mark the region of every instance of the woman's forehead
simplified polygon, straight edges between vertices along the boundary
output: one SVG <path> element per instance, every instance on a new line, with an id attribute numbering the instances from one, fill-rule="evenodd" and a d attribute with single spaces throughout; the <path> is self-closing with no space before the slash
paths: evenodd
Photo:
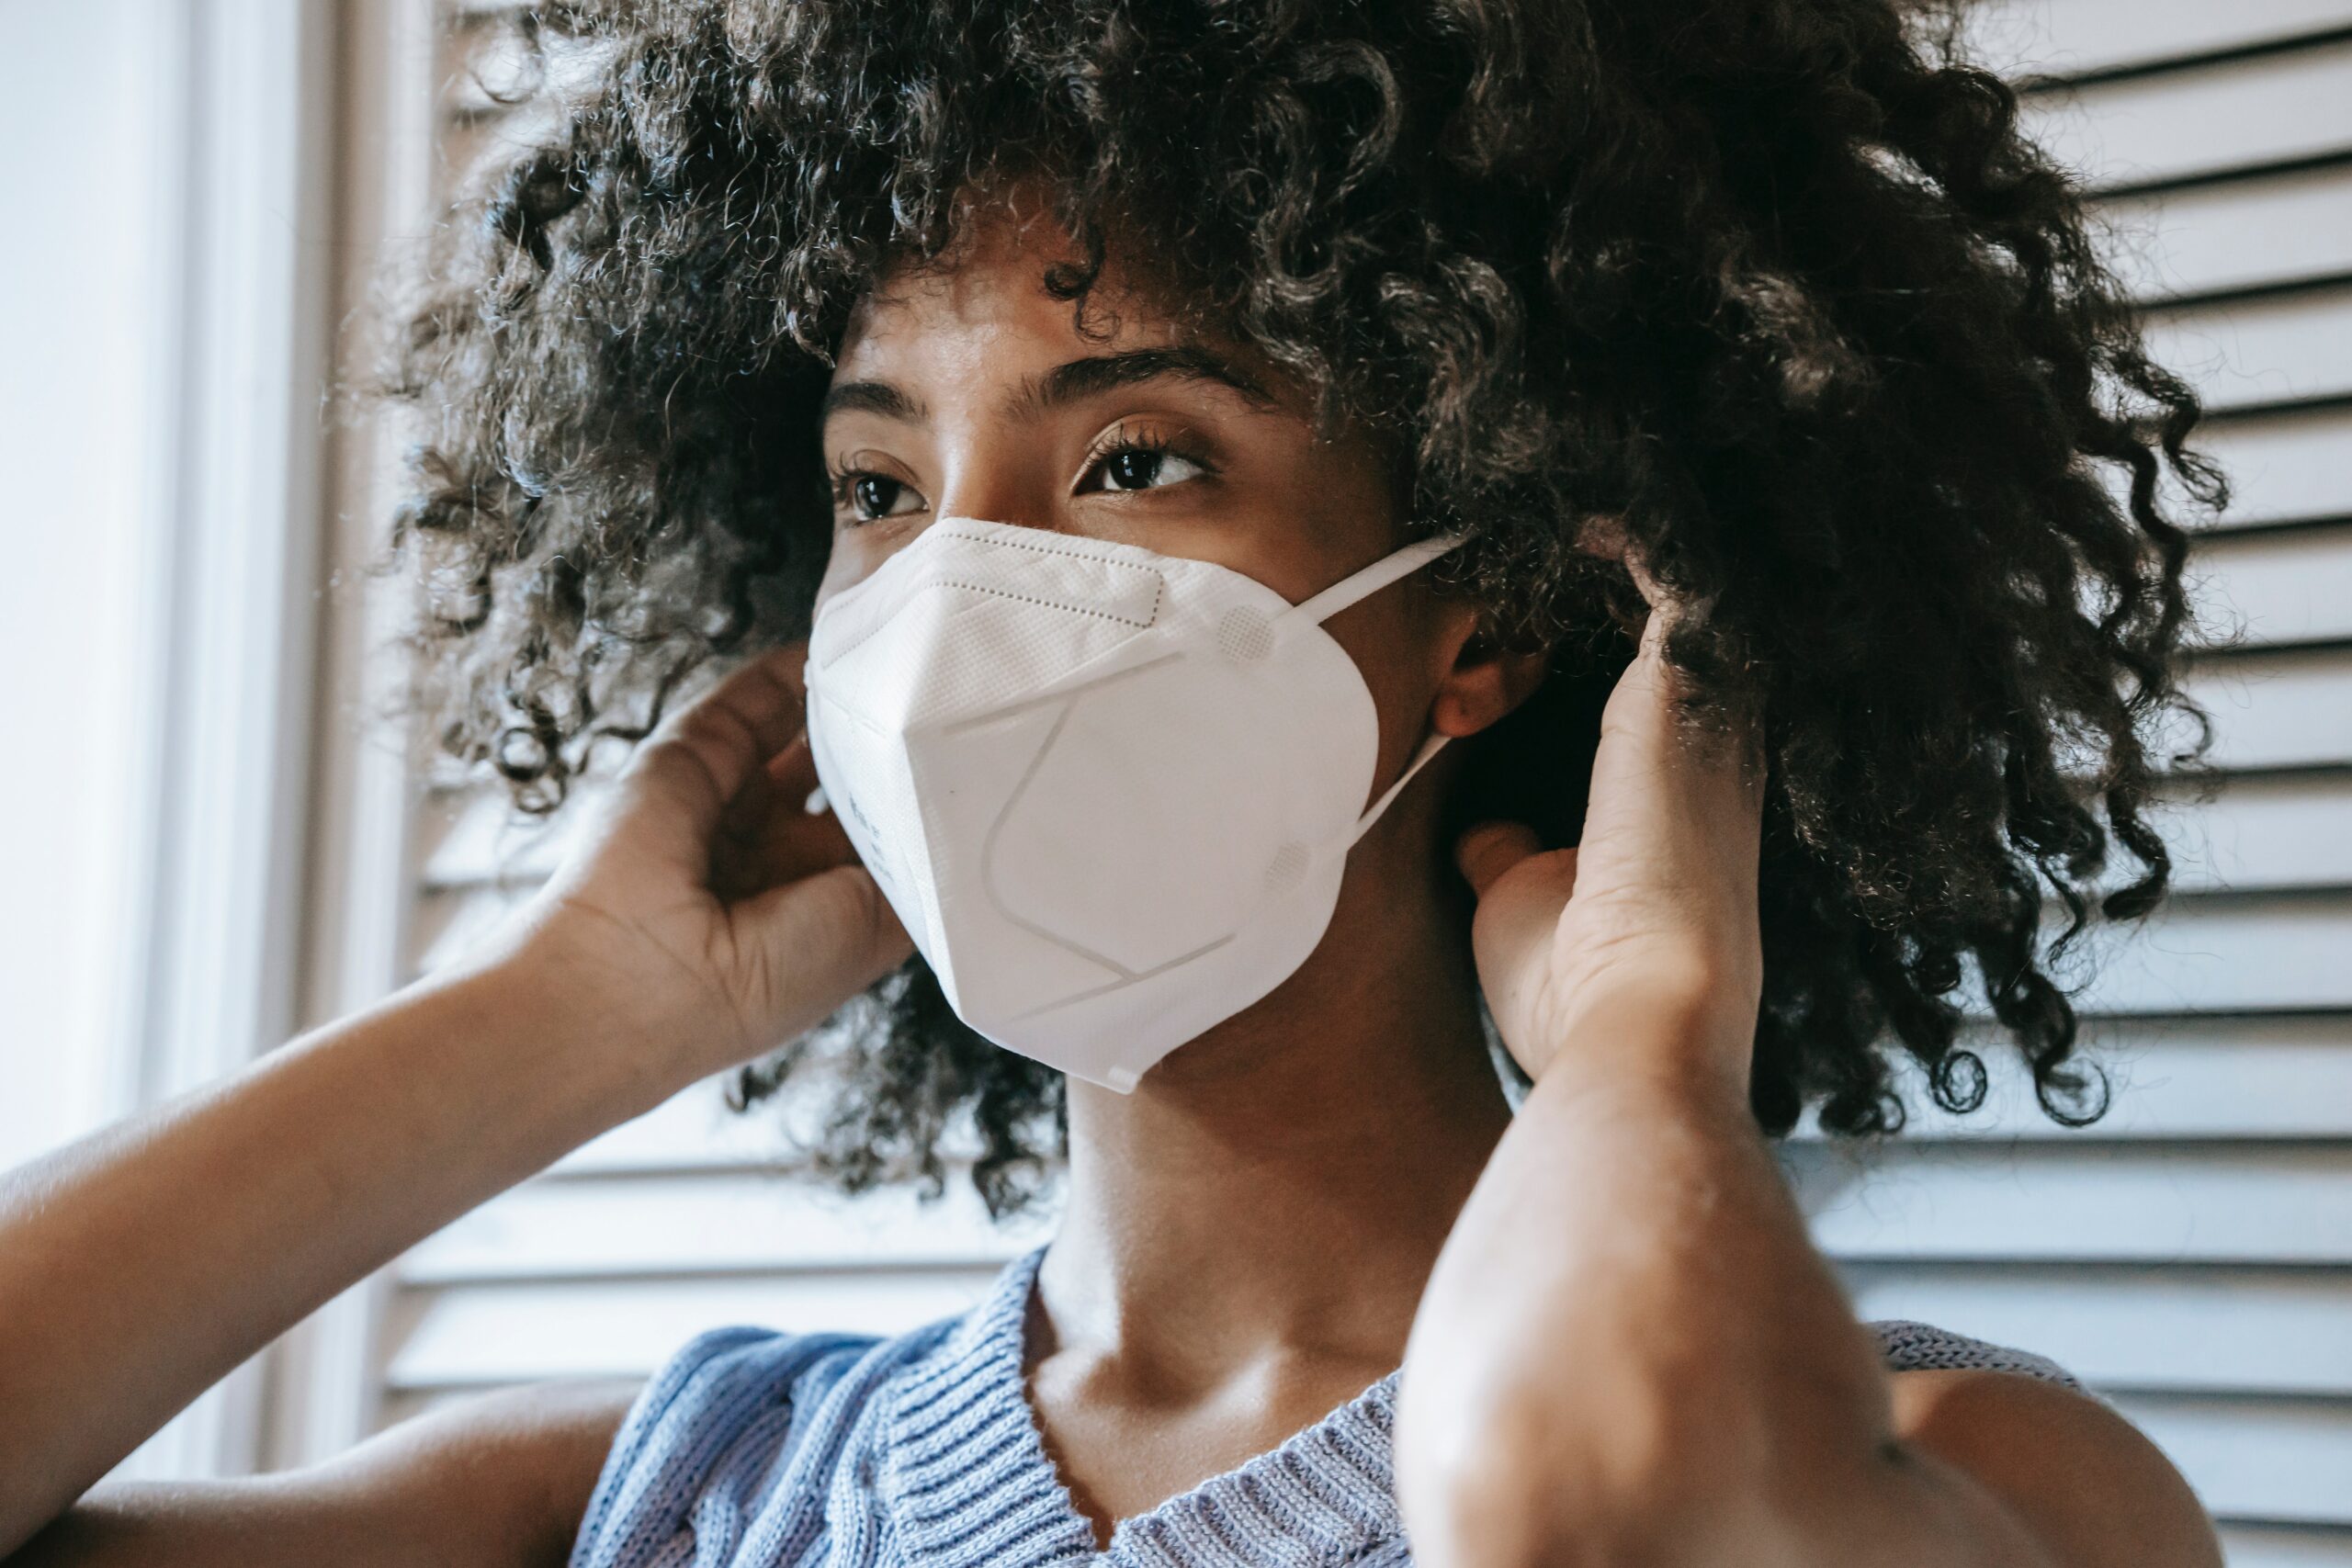
<path id="1" fill-rule="evenodd" d="M 1149 347 L 1196 346 L 1244 370 L 1257 383 L 1277 392 L 1286 378 L 1254 344 L 1182 304 L 1170 281 L 1133 265 L 1114 243 L 1081 300 L 1057 296 L 1047 284 L 1057 269 L 1080 267 L 1086 254 L 1031 185 L 1012 186 L 1001 200 L 972 199 L 952 245 L 936 255 L 902 257 L 887 265 L 848 314 L 833 379 L 848 379 L 887 363 L 962 358 L 1009 368 L 1012 358 L 1056 360 Z"/>
<path id="2" fill-rule="evenodd" d="M 1083 301 L 1085 332 L 1081 333 L 1078 301 L 1056 297 L 1046 286 L 1052 268 L 1077 259 L 1066 243 L 1042 238 L 1031 243 L 1001 243 L 893 266 L 856 302 L 848 317 L 841 359 L 896 352 L 947 334 L 983 339 L 1018 338 L 1042 344 L 1117 346 L 1173 341 L 1179 331 L 1175 312 L 1108 263 Z"/>

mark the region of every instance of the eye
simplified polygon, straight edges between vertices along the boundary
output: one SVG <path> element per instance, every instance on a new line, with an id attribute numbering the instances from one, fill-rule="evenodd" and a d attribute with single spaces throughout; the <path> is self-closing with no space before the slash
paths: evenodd
<path id="1" fill-rule="evenodd" d="M 1159 487 L 1163 483 L 1175 483 L 1200 471 L 1197 464 L 1173 453 L 1130 446 L 1115 453 L 1103 467 L 1108 488 L 1119 490 L 1141 490 Z"/>
<path id="2" fill-rule="evenodd" d="M 846 466 L 831 471 L 832 503 L 837 513 L 847 512 L 853 523 L 867 523 L 923 509 L 922 497 L 909 485 L 887 474 Z"/>
<path id="3" fill-rule="evenodd" d="M 1131 434 L 1124 424 L 1114 430 L 1088 457 L 1088 474 L 1102 470 L 1105 491 L 1128 491 L 1168 487 L 1210 471 L 1204 460 L 1180 450 L 1175 444 L 1153 433 Z"/>

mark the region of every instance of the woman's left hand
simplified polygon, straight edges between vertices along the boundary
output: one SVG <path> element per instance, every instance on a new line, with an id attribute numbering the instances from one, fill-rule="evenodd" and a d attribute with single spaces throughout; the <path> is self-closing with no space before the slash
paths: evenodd
<path id="1" fill-rule="evenodd" d="M 1684 720 L 1675 708 L 1684 682 L 1662 651 L 1668 615 L 1645 576 L 1636 573 L 1653 600 L 1636 658 L 1619 680 L 1604 709 L 1584 829 L 1578 846 L 1544 852 L 1530 829 L 1510 821 L 1484 823 L 1463 835 L 1456 859 L 1479 897 L 1472 937 L 1480 980 L 1503 1041 L 1527 1073 L 1540 1078 L 1561 1050 L 1604 1050 L 1609 1041 L 1580 1038 L 1579 1022 L 1605 1005 L 1670 1008 L 1704 1024 L 1691 1033 L 1710 1059 L 1672 1065 L 1720 1069 L 1744 1089 L 1763 971 L 1757 903 L 1763 775 L 1759 730 L 1751 715 L 1735 714 L 1720 728 Z"/>
<path id="2" fill-rule="evenodd" d="M 1764 772 L 1753 714 L 1712 726 L 1678 717 L 1679 675 L 1662 658 L 1663 608 L 1654 592 L 1639 653 L 1608 702 L 1581 845 L 1546 854 L 1523 829 L 1492 825 L 1465 835 L 1459 858 L 1480 896 L 1474 935 L 1478 969 L 1505 1042 L 1536 1081 L 1489 1158 L 1431 1269 L 1406 1348 L 1396 1408 L 1393 1483 L 1415 1561 L 1428 1568 L 1533 1568 L 1568 1562 L 1682 1568 L 1837 1568 L 1896 1562 L 1926 1568 L 2075 1562 L 2214 1564 L 2219 1551 L 2193 1493 L 2147 1439 L 2093 1402 L 1993 1372 L 1955 1404 L 1921 1390 L 1899 1403 L 1880 1341 L 1858 1321 L 1844 1280 L 1819 1250 L 1747 1093 L 1762 970 L 1757 897 Z M 2105 1487 L 2048 1485 L 2008 1464 L 1977 1471 L 1977 1456 L 2015 1452 L 2021 1441 L 2043 1457 L 2042 1475 L 2110 1477 Z"/>
<path id="3" fill-rule="evenodd" d="M 1720 1517 L 1712 1496 L 1690 1488 L 1739 1476 L 1754 1446 L 1749 1428 L 1706 1382 L 1689 1385 L 1690 1351 L 1721 1342 L 1713 1319 L 1747 1287 L 1716 1226 L 1757 1239 L 1781 1233 L 1749 1222 L 1772 1179 L 1746 1092 L 1763 970 L 1757 899 L 1764 768 L 1752 716 L 1709 726 L 1677 711 L 1682 679 L 1664 657 L 1666 617 L 1655 594 L 1637 653 L 1606 704 L 1581 843 L 1548 852 L 1520 825 L 1487 823 L 1464 835 L 1457 859 L 1479 895 L 1473 933 L 1477 972 L 1504 1043 L 1536 1082 L 1455 1223 L 1424 1292 L 1406 1353 L 1398 1417 L 1396 1484 L 1417 1559 L 1435 1568 L 1508 1568 L 1559 1561 L 1692 1561 L 1647 1556 L 1667 1521 Z"/>

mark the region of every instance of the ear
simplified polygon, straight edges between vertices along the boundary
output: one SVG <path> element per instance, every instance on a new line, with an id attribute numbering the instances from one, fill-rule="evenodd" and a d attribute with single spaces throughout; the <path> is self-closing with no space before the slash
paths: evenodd
<path id="1" fill-rule="evenodd" d="M 1509 645 L 1489 628 L 1483 608 L 1466 600 L 1451 600 L 1444 604 L 1445 630 L 1437 646 L 1450 660 L 1442 671 L 1432 700 L 1431 726 L 1437 732 L 1457 739 L 1485 730 L 1524 702 L 1540 685 L 1545 674 L 1549 649 L 1543 647 Z"/>

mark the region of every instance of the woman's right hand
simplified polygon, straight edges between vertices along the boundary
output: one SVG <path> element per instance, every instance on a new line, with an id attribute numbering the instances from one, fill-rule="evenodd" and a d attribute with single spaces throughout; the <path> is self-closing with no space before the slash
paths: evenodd
<path id="1" fill-rule="evenodd" d="M 755 657 L 657 726 L 582 823 L 584 838 L 538 894 L 468 960 L 280 1046 L 232 1076 L 100 1130 L 0 1177 L 0 1559 L 43 1529 L 189 1401 L 334 1295 L 458 1217 L 702 1077 L 792 1039 L 904 958 L 910 943 L 835 821 L 804 810 L 816 781 L 801 730 L 801 650 L 786 648 Z M 368 1537 L 383 1562 L 436 1556 L 435 1529 L 390 1536 L 347 1470 L 324 1484 L 322 1515 Z M 224 1503 L 249 1523 L 276 1510 L 282 1543 L 303 1534 L 300 1491 Z M 286 1547 L 276 1561 L 349 1561 L 352 1552 Z M 164 1517 L 164 1536 L 187 1541 L 194 1525 Z"/>
<path id="2" fill-rule="evenodd" d="M 634 1039 L 679 1051 L 682 1082 L 753 1057 L 802 1033 L 909 956 L 911 942 L 831 814 L 805 809 L 817 781 L 804 730 L 806 645 L 796 644 L 758 654 L 655 728 L 591 810 L 580 841 L 511 927 L 518 942 L 507 958 L 560 969 L 571 1001 L 627 1021 Z"/>

